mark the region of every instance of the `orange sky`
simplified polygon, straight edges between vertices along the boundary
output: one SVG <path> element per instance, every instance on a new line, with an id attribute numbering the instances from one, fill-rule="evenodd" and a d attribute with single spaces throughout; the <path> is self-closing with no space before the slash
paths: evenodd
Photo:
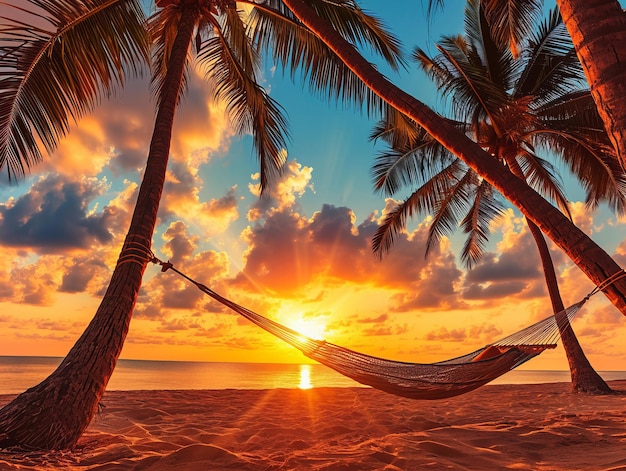
<path id="1" fill-rule="evenodd" d="M 194 76 L 177 120 L 168 177 L 153 243 L 157 257 L 170 260 L 181 270 L 238 303 L 311 335 L 374 355 L 406 361 L 431 362 L 461 355 L 551 314 L 536 249 L 520 215 L 512 210 L 492 228 L 493 237 L 487 254 L 473 271 L 464 270 L 457 257 L 463 236 L 445 239 L 427 259 L 423 258 L 428 221 L 413 220 L 410 231 L 400 236 L 392 252 L 382 262 L 371 255 L 370 240 L 380 218 L 393 202 L 373 194 L 368 169 L 377 150 L 366 140 L 373 122 L 325 103 L 279 77 L 268 67 L 266 81 L 289 113 L 294 140 L 288 152 L 289 163 L 269 198 L 257 199 L 256 163 L 247 138 L 233 138 L 220 105 L 210 103 L 199 76 Z M 129 222 L 154 116 L 146 82 L 134 81 L 116 99 L 106 102 L 72 129 L 58 150 L 18 186 L 0 186 L 0 273 L 0 355 L 64 355 L 92 317 L 108 281 Z M 161 274 L 157 266 L 148 267 L 122 358 L 208 361 L 305 362 L 304 356 L 210 299 L 171 273 Z M 626 370 L 626 319 L 598 294 L 577 317 L 573 326 L 594 367 L 600 370 Z M 624 223 L 602 209 L 590 213 L 574 196 L 572 208 L 576 223 L 625 265 Z M 553 251 L 566 305 L 581 300 L 594 286 L 564 255 Z M 524 367 L 532 369 L 568 369 L 562 349 L 545 353 Z M 411 47 L 418 39 L 402 37 Z M 397 80 L 408 85 L 407 73 Z"/>

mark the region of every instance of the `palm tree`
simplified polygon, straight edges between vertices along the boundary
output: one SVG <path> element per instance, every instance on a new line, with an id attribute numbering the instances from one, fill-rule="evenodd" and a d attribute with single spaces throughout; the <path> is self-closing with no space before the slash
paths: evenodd
<path id="1" fill-rule="evenodd" d="M 55 148 L 60 137 L 66 133 L 70 119 L 77 119 L 93 108 L 99 99 L 124 82 L 127 71 L 135 71 L 149 59 L 149 44 L 145 26 L 145 17 L 138 3 L 124 0 L 66 2 L 58 0 L 38 0 L 17 9 L 18 15 L 30 12 L 35 18 L 31 25 L 23 20 L 3 18 L 0 79 L 0 166 L 5 167 L 10 178 L 21 177 L 27 169 L 42 158 L 39 141 L 48 152 Z M 21 441 L 11 432 L 33 426 L 33 437 L 23 442 L 36 447 L 45 445 L 46 437 L 58 437 L 59 443 L 75 440 L 99 404 L 79 392 L 81 387 L 90 392 L 102 387 L 102 381 L 94 381 L 95 376 L 112 371 L 115 362 L 112 356 L 96 350 L 88 353 L 82 348 L 73 352 L 58 370 L 45 382 L 30 390 L 0 411 L 0 446 Z M 86 368 L 71 368 L 76 362 L 83 362 Z M 92 330 L 105 330 L 101 324 Z M 64 93 L 50 93 L 61 89 Z"/>
<path id="2" fill-rule="evenodd" d="M 622 168 L 626 168 L 626 91 L 623 86 L 626 81 L 626 69 L 622 66 L 626 60 L 626 43 L 623 39 L 626 34 L 626 16 L 620 3 L 615 0 L 555 0 L 572 40 L 577 54 L 586 76 L 596 105 Z M 499 40 L 507 42 L 515 52 L 520 38 L 515 35 L 516 25 L 527 23 L 540 12 L 543 1 L 539 0 L 482 0 L 481 3 L 486 10 L 489 21 L 497 27 Z M 429 11 L 444 4 L 444 0 L 429 0 Z"/>
<path id="3" fill-rule="evenodd" d="M 148 158 L 131 223 L 108 288 L 92 321 L 57 369 L 44 381 L 20 395 L 0 411 L 0 445 L 17 445 L 48 449 L 72 448 L 94 415 L 121 351 L 146 266 L 151 259 L 151 241 L 165 178 L 173 123 L 178 102 L 183 93 L 194 45 L 198 63 L 204 67 L 215 98 L 225 100 L 234 128 L 240 133 L 251 132 L 261 166 L 261 184 L 264 189 L 282 165 L 287 134 L 286 123 L 279 106 L 256 81 L 262 47 L 271 47 L 274 54 L 294 72 L 301 62 L 315 87 L 333 90 L 338 97 L 360 99 L 370 93 L 324 45 L 277 3 L 258 4 L 248 1 L 250 12 L 239 11 L 234 0 L 158 0 L 158 9 L 149 22 L 150 37 L 154 38 L 153 90 L 157 98 L 157 112 Z M 29 0 L 35 8 L 44 10 L 50 18 L 59 18 L 48 32 L 16 21 L 11 30 L 18 39 L 2 55 L 5 64 L 18 63 L 6 75 L 13 78 L 13 87 L 3 98 L 0 109 L 12 111 L 0 133 L 5 143 L 0 161 L 15 175 L 37 159 L 23 159 L 26 155 L 38 157 L 37 140 L 29 137 L 32 127 L 51 151 L 66 129 L 64 117 L 83 113 L 83 101 L 99 82 L 81 81 L 83 68 L 95 67 L 101 63 L 79 53 L 92 38 L 75 32 L 88 17 L 95 32 L 105 35 L 109 33 L 104 26 L 113 19 L 102 8 L 102 2 L 85 0 L 74 8 L 63 8 L 64 0 Z M 316 0 L 318 13 L 338 26 L 347 39 L 370 44 L 395 67 L 399 60 L 398 44 L 377 21 L 349 3 L 329 4 Z M 55 81 L 46 73 L 47 57 L 57 60 L 52 66 L 72 77 L 67 82 Z M 62 97 L 50 105 L 51 112 L 42 118 L 36 114 L 51 89 Z M 140 7 L 135 1 L 108 0 L 112 4 L 129 5 L 136 14 Z M 113 42 L 112 48 L 102 50 L 102 58 L 116 57 L 119 47 Z M 122 28 L 112 34 L 126 34 Z"/>
<path id="4" fill-rule="evenodd" d="M 394 85 L 361 56 L 352 44 L 342 38 L 327 21 L 320 17 L 302 0 L 282 0 L 285 4 L 303 24 L 324 41 L 370 89 L 390 106 L 414 121 L 453 154 L 457 156 L 479 175 L 500 192 L 560 248 L 588 277 L 596 286 L 601 287 L 607 298 L 626 316 L 626 278 L 620 276 L 622 268 L 599 246 L 578 228 L 562 213 L 522 180 L 508 171 L 488 153 L 465 135 L 462 131 L 430 109 L 423 103 Z"/>
<path id="5" fill-rule="evenodd" d="M 479 2 L 470 0 L 466 9 L 465 37 L 446 37 L 438 47 L 440 54 L 432 59 L 422 50 L 415 51 L 415 58 L 444 94 L 451 98 L 458 128 L 469 135 L 508 169 L 554 202 L 568 214 L 567 202 L 552 165 L 537 154 L 537 150 L 546 149 L 566 163 L 588 192 L 587 206 L 594 207 L 605 200 L 620 214 L 626 209 L 626 176 L 618 165 L 588 89 L 581 87 L 585 80 L 568 35 L 557 11 L 553 11 L 545 23 L 518 36 L 523 47 L 516 59 L 509 48 L 496 41 Z M 373 239 L 374 251 L 380 255 L 389 250 L 397 233 L 406 227 L 407 217 L 413 214 L 432 213 L 433 219 L 429 232 L 427 251 L 444 235 L 448 235 L 460 225 L 468 236 L 460 257 L 470 269 L 482 256 L 491 221 L 500 215 L 505 207 L 492 186 L 418 127 L 411 129 L 398 113 L 393 113 L 376 128 L 373 137 L 384 139 L 392 149 L 379 157 L 373 168 L 376 188 L 391 195 L 406 183 L 420 186 L 409 197 L 389 213 Z M 610 388 L 591 366 L 565 316 L 559 326 L 571 373 L 573 388 L 579 392 L 608 393 Z M 555 316 L 564 310 L 553 265 L 546 241 L 536 225 L 527 221 L 538 247 Z M 400 127 L 393 121 L 402 118 Z"/>

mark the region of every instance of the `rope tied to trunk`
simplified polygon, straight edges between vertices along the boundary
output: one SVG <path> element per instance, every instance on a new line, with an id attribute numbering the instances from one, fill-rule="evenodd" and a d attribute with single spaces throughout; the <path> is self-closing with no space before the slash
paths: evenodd
<path id="1" fill-rule="evenodd" d="M 598 285 L 589 293 L 585 296 L 584 301 L 588 300 L 591 297 L 599 292 L 604 290 L 619 280 L 626 277 L 626 270 L 622 269 L 610 276 Z"/>
<path id="2" fill-rule="evenodd" d="M 154 255 L 149 245 L 138 241 L 133 241 L 126 243 L 122 250 L 122 254 L 118 260 L 116 266 L 122 265 L 126 263 L 136 263 L 143 267 L 153 260 Z"/>

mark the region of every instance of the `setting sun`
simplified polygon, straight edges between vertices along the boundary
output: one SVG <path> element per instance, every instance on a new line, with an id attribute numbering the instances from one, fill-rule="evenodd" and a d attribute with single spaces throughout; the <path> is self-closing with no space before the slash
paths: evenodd
<path id="1" fill-rule="evenodd" d="M 278 316 L 278 321 L 306 337 L 316 340 L 324 340 L 327 332 L 325 320 L 319 316 L 308 313 L 304 313 L 296 306 L 285 304 L 284 303 Z"/>
<path id="2" fill-rule="evenodd" d="M 324 335 L 326 331 L 326 326 L 316 319 L 304 319 L 300 318 L 300 319 L 293 321 L 289 321 L 289 327 L 293 329 L 304 336 L 316 340 L 324 340 Z"/>

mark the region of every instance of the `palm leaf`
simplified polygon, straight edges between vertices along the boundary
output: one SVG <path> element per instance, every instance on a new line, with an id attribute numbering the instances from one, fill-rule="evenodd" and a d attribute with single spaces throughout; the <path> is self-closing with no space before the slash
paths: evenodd
<path id="1" fill-rule="evenodd" d="M 100 98 L 109 94 L 131 73 L 137 73 L 140 65 L 148 60 L 148 44 L 143 13 L 139 2 L 131 0 L 78 0 L 71 2 L 60 0 L 26 0 L 23 11 L 15 7 L 15 17 L 4 17 L 0 32 L 2 39 L 0 50 L 3 66 L 0 70 L 0 169 L 6 167 L 9 178 L 22 177 L 26 169 L 42 159 L 42 147 L 49 153 L 55 149 L 59 141 L 67 132 L 71 121 L 76 120 L 92 109 Z M 24 10 L 31 14 L 34 21 L 18 20 L 19 14 L 23 18 Z"/>
<path id="2" fill-rule="evenodd" d="M 276 61 L 288 70 L 293 78 L 298 76 L 315 92 L 330 98 L 365 107 L 368 112 L 382 112 L 385 106 L 384 102 L 365 85 L 320 39 L 301 24 L 279 0 L 270 0 L 261 4 L 256 4 L 250 15 L 250 25 L 255 44 L 271 53 Z M 325 17 L 345 38 L 355 43 L 366 43 L 383 56 L 394 69 L 403 63 L 398 41 L 382 27 L 376 19 L 367 15 L 351 1 L 325 2 L 315 0 L 311 5 L 320 15 Z"/>
<path id="3" fill-rule="evenodd" d="M 533 31 L 541 13 L 542 0 L 482 0 L 480 3 L 485 12 L 485 15 L 494 33 L 495 40 L 501 45 L 508 46 L 515 58 L 519 55 L 520 44 L 523 43 L 529 32 Z"/>
<path id="4" fill-rule="evenodd" d="M 580 89 L 587 86 L 582 68 L 577 58 L 569 35 L 557 10 L 552 10 L 547 18 L 528 41 L 528 45 L 523 54 L 522 61 L 525 65 L 517 83 L 513 95 L 517 97 L 524 96 L 535 96 L 539 100 L 550 101 L 572 91 Z"/>
<path id="5" fill-rule="evenodd" d="M 490 224 L 504 213 L 504 206 L 491 185 L 486 180 L 481 180 L 479 184 L 476 186 L 472 205 L 464 218 L 460 224 L 463 230 L 468 236 L 461 252 L 461 259 L 467 268 L 471 268 L 477 263 L 484 253 L 490 234 Z"/>
<path id="6" fill-rule="evenodd" d="M 389 151 L 381 152 L 377 157 L 372 167 L 372 177 L 375 189 L 392 196 L 401 186 L 419 185 L 431 178 L 443 167 L 449 165 L 453 157 L 450 152 L 415 123 L 402 120 L 389 120 L 390 115 L 386 114 L 387 120 L 381 120 L 376 126 L 370 137 L 374 140 L 381 140 L 389 144 Z M 401 116 L 391 115 L 397 118 Z"/>
<path id="7" fill-rule="evenodd" d="M 381 257 L 390 250 L 398 234 L 406 228 L 406 222 L 408 218 L 422 214 L 430 214 L 442 205 L 441 200 L 444 196 L 450 193 L 450 189 L 467 173 L 467 168 L 462 161 L 456 159 L 427 181 L 410 195 L 406 200 L 401 202 L 387 214 L 381 225 L 377 229 L 372 240 L 372 248 L 374 253 Z"/>
<path id="8" fill-rule="evenodd" d="M 223 30 L 216 30 L 217 35 L 203 43 L 198 59 L 205 69 L 205 76 L 213 91 L 214 97 L 226 103 L 227 111 L 237 133 L 249 133 L 253 135 L 253 141 L 261 165 L 260 180 L 262 190 L 266 188 L 269 182 L 277 173 L 284 163 L 286 155 L 284 151 L 288 137 L 288 126 L 280 105 L 268 95 L 262 87 L 257 83 L 255 73 L 258 66 L 258 58 L 252 44 L 246 39 L 240 17 L 235 10 L 229 10 Z"/>
<path id="9" fill-rule="evenodd" d="M 556 169 L 551 163 L 546 160 L 541 158 L 532 152 L 528 151 L 518 153 L 517 159 L 528 184 L 538 192 L 552 201 L 569 217 L 572 218 L 569 210 L 568 201 L 565 195 L 564 190 Z"/>
<path id="10" fill-rule="evenodd" d="M 436 203 L 430 210 L 433 216 L 429 229 L 429 234 L 426 245 L 426 255 L 428 255 L 434 247 L 438 247 L 441 240 L 444 236 L 449 236 L 459 227 L 461 216 L 466 210 L 470 203 L 472 194 L 478 182 L 478 176 L 472 169 L 464 168 L 464 174 L 454 179 L 454 184 L 449 184 L 446 191 L 442 191 L 437 194 L 435 199 Z"/>

